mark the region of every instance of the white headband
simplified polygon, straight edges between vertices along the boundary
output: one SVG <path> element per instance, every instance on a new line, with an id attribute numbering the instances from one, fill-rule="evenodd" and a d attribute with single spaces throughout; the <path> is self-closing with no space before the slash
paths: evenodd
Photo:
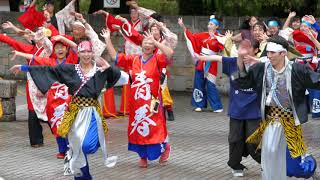
<path id="1" fill-rule="evenodd" d="M 283 51 L 287 52 L 287 51 L 282 45 L 272 42 L 268 42 L 267 44 L 266 51 L 277 52 L 283 52 Z"/>

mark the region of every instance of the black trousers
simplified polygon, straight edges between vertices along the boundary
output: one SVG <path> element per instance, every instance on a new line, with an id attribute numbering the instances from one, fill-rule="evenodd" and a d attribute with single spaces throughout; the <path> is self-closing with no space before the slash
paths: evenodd
<path id="1" fill-rule="evenodd" d="M 249 155 L 257 162 L 260 164 L 261 160 L 261 151 L 257 149 L 257 145 L 253 144 L 250 144 L 245 142 L 248 137 L 259 127 L 260 119 L 240 120 L 230 118 L 229 133 L 228 139 L 229 145 L 229 159 L 228 164 L 232 169 L 237 170 L 244 169 L 244 167 L 241 163 L 242 159 L 242 157 L 246 157 Z"/>
<path id="2" fill-rule="evenodd" d="M 38 145 L 43 144 L 42 125 L 41 127 L 40 121 L 41 121 L 37 116 L 35 112 L 36 111 L 33 111 L 29 110 L 28 122 L 29 136 L 30 144 L 33 145 Z"/>

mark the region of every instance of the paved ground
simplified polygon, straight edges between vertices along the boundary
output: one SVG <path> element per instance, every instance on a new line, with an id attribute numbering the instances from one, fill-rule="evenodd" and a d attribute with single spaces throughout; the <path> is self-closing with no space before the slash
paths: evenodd
<path id="1" fill-rule="evenodd" d="M 154 180 L 179 179 L 210 179 L 214 180 L 227 179 L 236 179 L 231 176 L 231 172 L 227 165 L 228 153 L 227 137 L 229 120 L 225 112 L 218 114 L 211 112 L 196 113 L 191 111 L 189 94 L 173 94 L 175 102 L 175 112 L 176 120 L 173 122 L 168 122 L 168 127 L 172 145 L 172 154 L 170 163 L 166 166 L 160 166 L 157 161 L 152 162 L 147 169 L 141 169 L 137 166 L 138 156 L 134 153 L 127 151 L 127 118 L 113 119 L 109 119 L 110 129 L 108 139 L 109 154 L 119 156 L 119 161 L 115 168 L 109 169 L 103 166 L 101 152 L 89 156 L 89 161 L 91 172 L 94 178 L 98 180 L 150 179 Z M 18 121 L 9 123 L 5 122 L 0 122 L 0 176 L 7 180 L 35 179 L 71 179 L 73 178 L 63 176 L 63 161 L 55 158 L 57 150 L 54 138 L 45 124 L 44 125 L 45 147 L 34 149 L 29 146 L 26 117 L 27 119 L 27 114 L 23 88 L 19 87 L 19 95 L 17 98 L 17 109 Z M 320 162 L 319 142 L 320 142 L 320 121 L 312 120 L 304 126 L 304 128 L 310 152 L 314 155 L 316 159 Z M 244 158 L 244 163 L 248 168 L 245 178 L 237 178 L 240 179 L 260 179 L 260 166 L 250 158 Z M 227 107 L 227 98 L 223 98 L 224 104 Z"/>

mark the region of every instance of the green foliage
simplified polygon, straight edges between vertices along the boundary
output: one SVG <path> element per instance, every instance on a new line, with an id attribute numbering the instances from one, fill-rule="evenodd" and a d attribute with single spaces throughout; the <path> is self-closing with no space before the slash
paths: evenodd
<path id="1" fill-rule="evenodd" d="M 87 13 L 89 9 L 90 5 L 90 4 L 92 0 L 91 1 L 89 0 L 80 0 L 79 2 L 80 12 L 83 13 Z"/>
<path id="2" fill-rule="evenodd" d="M 293 10 L 297 12 L 298 15 L 302 16 L 306 14 L 311 14 L 318 17 L 320 16 L 320 0 L 291 0 L 287 1 L 283 0 L 137 0 L 139 5 L 146 8 L 154 10 L 164 15 L 208 15 L 215 14 L 219 16 L 242 16 L 249 15 L 264 16 L 268 16 L 287 17 L 288 13 Z M 92 0 L 79 0 L 80 12 L 84 13 L 88 12 L 89 7 Z M 39 10 L 41 10 L 46 0 L 37 0 L 37 6 Z M 56 10 L 59 10 L 61 0 L 57 0 L 55 3 Z"/>
<path id="3" fill-rule="evenodd" d="M 205 15 L 216 14 L 219 16 L 243 16 L 247 15 L 266 16 L 271 16 L 286 17 L 289 12 L 293 10 L 297 12 L 301 17 L 305 14 L 312 14 L 316 16 L 320 16 L 320 0 L 291 0 L 287 1 L 281 0 L 177 0 L 180 8 L 180 14 L 197 15 Z"/>
<path id="4" fill-rule="evenodd" d="M 138 0 L 139 6 L 154 10 L 162 14 L 169 15 L 176 15 L 179 13 L 178 2 L 175 0 Z"/>

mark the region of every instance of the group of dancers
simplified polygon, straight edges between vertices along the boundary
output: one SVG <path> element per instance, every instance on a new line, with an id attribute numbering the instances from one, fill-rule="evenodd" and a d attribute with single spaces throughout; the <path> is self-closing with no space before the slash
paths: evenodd
<path id="1" fill-rule="evenodd" d="M 138 166 L 142 168 L 148 168 L 148 161 L 159 159 L 160 165 L 166 165 L 170 156 L 171 148 L 166 122 L 174 120 L 173 109 L 173 102 L 167 83 L 169 74 L 168 67 L 174 62 L 173 54 L 178 41 L 178 36 L 169 30 L 159 13 L 139 6 L 136 1 L 127 1 L 130 11 L 130 20 L 101 10 L 95 12 L 105 17 L 106 28 L 97 33 L 80 13 L 76 13 L 73 0 L 63 9 L 54 14 L 54 1 L 47 0 L 42 12 L 37 11 L 33 0 L 26 12 L 17 19 L 26 29 L 21 29 L 9 22 L 2 23 L 3 29 L 11 29 L 19 35 L 24 37 L 28 43 L 18 41 L 4 34 L 0 34 L 0 41 L 7 44 L 13 48 L 13 60 L 18 56 L 24 57 L 28 62 L 23 65 L 16 65 L 10 68 L 11 73 L 27 72 L 26 90 L 29 114 L 28 119 L 30 145 L 35 148 L 43 146 L 43 139 L 41 121 L 47 121 L 57 141 L 59 151 L 56 158 L 64 159 L 64 175 L 70 175 L 78 179 L 92 179 L 86 155 L 95 153 L 101 147 L 103 154 L 103 162 L 108 167 L 113 167 L 117 161 L 117 156 L 108 157 L 106 135 L 108 127 L 105 117 L 115 116 L 114 94 L 113 87 L 123 85 L 120 113 L 128 116 L 128 150 L 135 152 L 139 155 Z M 301 125 L 307 122 L 309 104 L 306 98 L 312 99 L 320 88 L 317 52 L 320 47 L 317 37 L 320 27 L 313 16 L 307 15 L 300 19 L 292 11 L 281 30 L 281 22 L 274 17 L 265 23 L 254 17 L 248 18 L 241 27 L 239 34 L 235 35 L 229 31 L 222 35 L 219 29 L 221 22 L 215 17 L 210 15 L 207 32 L 193 33 L 185 26 L 182 17 L 177 21 L 183 31 L 187 46 L 195 65 L 194 86 L 192 96 L 192 105 L 195 112 L 200 112 L 207 107 L 208 101 L 214 113 L 224 112 L 216 84 L 218 62 L 222 64 L 222 72 L 230 78 L 229 104 L 228 113 L 230 118 L 228 142 L 229 142 L 229 163 L 233 176 L 244 176 L 246 167 L 241 163 L 242 157 L 250 156 L 261 165 L 262 180 L 284 179 L 288 176 L 308 178 L 314 175 L 317 161 L 308 153 L 303 136 Z M 119 32 L 125 40 L 123 52 L 116 52 L 111 39 L 111 32 Z M 110 57 L 108 61 L 101 57 L 105 49 Z M 70 30 L 71 34 L 67 35 L 65 30 Z"/>

